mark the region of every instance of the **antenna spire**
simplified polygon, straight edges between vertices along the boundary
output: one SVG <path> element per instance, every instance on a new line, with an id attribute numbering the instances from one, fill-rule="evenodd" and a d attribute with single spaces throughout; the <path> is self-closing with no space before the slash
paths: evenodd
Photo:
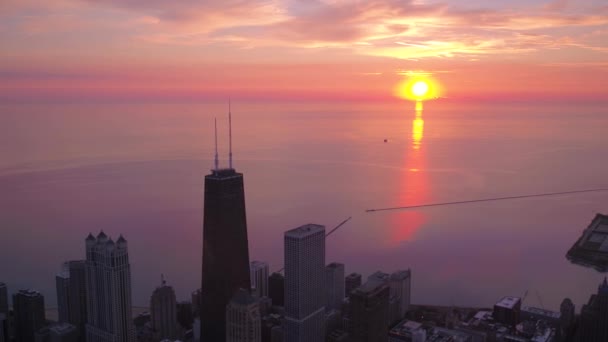
<path id="1" fill-rule="evenodd" d="M 233 168 L 232 163 L 232 135 L 231 116 L 231 99 L 229 96 L 229 168 L 231 169 Z"/>
<path id="2" fill-rule="evenodd" d="M 215 157 L 214 161 L 215 171 L 218 171 L 219 167 L 218 153 L 217 134 L 217 118 L 214 118 L 215 130 Z"/>

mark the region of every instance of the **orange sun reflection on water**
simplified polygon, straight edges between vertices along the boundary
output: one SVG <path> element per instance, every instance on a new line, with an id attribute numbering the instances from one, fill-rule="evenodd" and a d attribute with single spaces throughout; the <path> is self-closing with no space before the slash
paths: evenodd
<path id="1" fill-rule="evenodd" d="M 428 176 L 425 170 L 426 164 L 426 160 L 425 151 L 423 147 L 424 128 L 423 109 L 422 102 L 418 101 L 416 105 L 415 115 L 412 121 L 411 140 L 411 146 L 406 151 L 403 170 L 401 174 L 401 187 L 403 190 L 399 198 L 400 205 L 412 205 L 425 203 L 428 202 L 430 189 Z M 403 210 L 394 212 L 393 228 L 391 235 L 391 244 L 395 246 L 405 241 L 409 241 L 413 239 L 416 233 L 427 221 L 427 215 L 420 209 L 413 210 Z"/>

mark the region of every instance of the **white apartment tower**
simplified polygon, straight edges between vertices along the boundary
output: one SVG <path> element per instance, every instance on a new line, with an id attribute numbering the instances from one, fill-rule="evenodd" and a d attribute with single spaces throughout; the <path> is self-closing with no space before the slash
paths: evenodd
<path id="1" fill-rule="evenodd" d="M 269 267 L 268 263 L 259 261 L 252 261 L 250 264 L 251 291 L 253 296 L 259 298 L 268 296 L 268 285 L 269 271 Z"/>
<path id="2" fill-rule="evenodd" d="M 131 281 L 127 242 L 122 236 L 115 242 L 102 232 L 95 238 L 90 233 L 86 240 L 86 277 L 88 322 L 86 328 L 87 342 L 135 342 L 134 328 L 132 322 L 131 299 Z"/>
<path id="3" fill-rule="evenodd" d="M 308 224 L 285 232 L 284 237 L 285 283 L 285 322 L 286 326 L 285 337 L 285 342 L 324 342 L 324 320 L 326 296 L 325 285 L 325 226 L 313 224 Z"/>

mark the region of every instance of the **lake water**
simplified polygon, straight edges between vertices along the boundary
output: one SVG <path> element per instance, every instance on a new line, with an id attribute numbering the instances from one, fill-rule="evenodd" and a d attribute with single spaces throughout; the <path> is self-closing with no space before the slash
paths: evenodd
<path id="1" fill-rule="evenodd" d="M 462 104 L 430 102 L 417 112 L 413 103 L 364 104 L 233 103 L 234 165 L 245 177 L 245 183 L 251 260 L 268 260 L 273 271 L 282 268 L 282 232 L 305 223 L 325 224 L 328 230 L 351 215 L 353 219 L 327 239 L 327 261 L 345 262 L 347 272 L 360 272 L 365 276 L 377 270 L 413 269 L 412 303 L 426 304 L 490 306 L 504 295 L 529 295 L 523 304 L 557 309 L 563 298 L 570 297 L 579 309 L 604 277 L 596 271 L 569 264 L 564 254 L 597 212 L 608 212 L 608 192 L 408 210 L 366 213 L 365 209 L 603 187 L 608 186 L 608 142 L 606 110 L 598 106 L 530 104 Z M 84 258 L 84 238 L 102 229 L 115 238 L 122 232 L 129 242 L 134 305 L 145 306 L 162 273 L 175 288 L 179 299 L 190 299 L 190 293 L 200 286 L 203 192 L 203 177 L 213 165 L 213 117 L 218 116 L 220 165 L 227 165 L 227 117 L 225 105 L 219 103 L 189 104 L 104 104 L 0 105 L 0 281 L 6 281 L 11 292 L 21 288 L 34 288 L 44 293 L 49 307 L 55 305 L 54 277 L 64 260 Z"/>

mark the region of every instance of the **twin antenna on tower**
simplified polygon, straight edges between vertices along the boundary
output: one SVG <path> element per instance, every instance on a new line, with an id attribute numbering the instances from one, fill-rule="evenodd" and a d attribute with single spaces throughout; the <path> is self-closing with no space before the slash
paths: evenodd
<path id="1" fill-rule="evenodd" d="M 229 164 L 229 168 L 231 169 L 233 168 L 232 163 L 232 136 L 231 115 L 231 101 L 229 98 L 229 104 L 228 102 L 229 110 Z M 215 157 L 214 161 L 215 171 L 219 170 L 218 146 L 217 139 L 217 118 L 214 118 L 215 132 Z"/>

